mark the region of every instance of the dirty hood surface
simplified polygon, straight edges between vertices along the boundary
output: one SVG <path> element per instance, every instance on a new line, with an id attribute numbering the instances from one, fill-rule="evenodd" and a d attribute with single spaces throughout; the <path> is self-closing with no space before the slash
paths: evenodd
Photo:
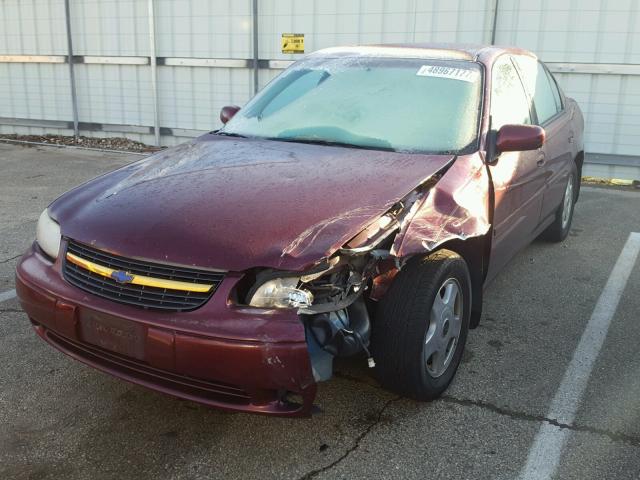
<path id="1" fill-rule="evenodd" d="M 449 163 L 453 156 L 410 154 L 241 138 L 206 135 L 191 142 L 158 153 L 148 158 L 97 178 L 66 193 L 50 206 L 50 214 L 60 223 L 63 236 L 124 256 L 180 265 L 238 271 L 253 267 L 269 267 L 301 271 L 336 250 L 420 183 Z"/>

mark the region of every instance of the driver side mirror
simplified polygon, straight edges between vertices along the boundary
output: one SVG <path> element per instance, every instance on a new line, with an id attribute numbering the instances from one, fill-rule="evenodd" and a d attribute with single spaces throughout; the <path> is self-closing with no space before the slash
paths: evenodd
<path id="1" fill-rule="evenodd" d="M 225 124 L 240 110 L 239 106 L 232 105 L 230 106 L 224 106 L 221 110 L 220 115 L 220 119 L 223 124 Z"/>
<path id="2" fill-rule="evenodd" d="M 545 138 L 545 132 L 542 127 L 533 125 L 504 125 L 498 131 L 496 139 L 496 153 L 498 154 L 503 152 L 535 150 L 539 148 L 544 144 Z"/>

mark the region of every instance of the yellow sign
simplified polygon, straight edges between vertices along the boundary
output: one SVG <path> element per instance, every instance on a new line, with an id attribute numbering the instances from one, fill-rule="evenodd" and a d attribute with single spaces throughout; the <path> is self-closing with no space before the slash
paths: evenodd
<path id="1" fill-rule="evenodd" d="M 290 33 L 282 33 L 281 43 L 282 53 L 289 54 L 304 53 L 304 34 Z"/>

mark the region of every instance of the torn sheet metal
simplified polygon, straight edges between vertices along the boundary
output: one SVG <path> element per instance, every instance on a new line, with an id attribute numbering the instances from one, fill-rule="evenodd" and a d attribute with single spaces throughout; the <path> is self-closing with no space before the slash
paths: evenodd
<path id="1" fill-rule="evenodd" d="M 415 211 L 406 218 L 390 252 L 399 257 L 404 257 L 433 250 L 445 242 L 456 239 L 465 239 L 486 234 L 490 230 L 489 207 L 489 178 L 482 160 L 478 154 L 459 157 L 434 187 L 414 207 Z"/>

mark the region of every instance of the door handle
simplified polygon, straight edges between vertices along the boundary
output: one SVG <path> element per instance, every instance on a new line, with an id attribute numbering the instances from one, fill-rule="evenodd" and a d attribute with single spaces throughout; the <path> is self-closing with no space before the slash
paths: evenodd
<path id="1" fill-rule="evenodd" d="M 537 162 L 536 162 L 538 167 L 543 167 L 546 162 L 545 156 L 544 155 L 540 155 L 542 156 L 538 157 Z"/>
<path id="2" fill-rule="evenodd" d="M 572 144 L 574 140 L 574 136 L 572 135 L 568 138 L 568 142 L 571 144 Z"/>

